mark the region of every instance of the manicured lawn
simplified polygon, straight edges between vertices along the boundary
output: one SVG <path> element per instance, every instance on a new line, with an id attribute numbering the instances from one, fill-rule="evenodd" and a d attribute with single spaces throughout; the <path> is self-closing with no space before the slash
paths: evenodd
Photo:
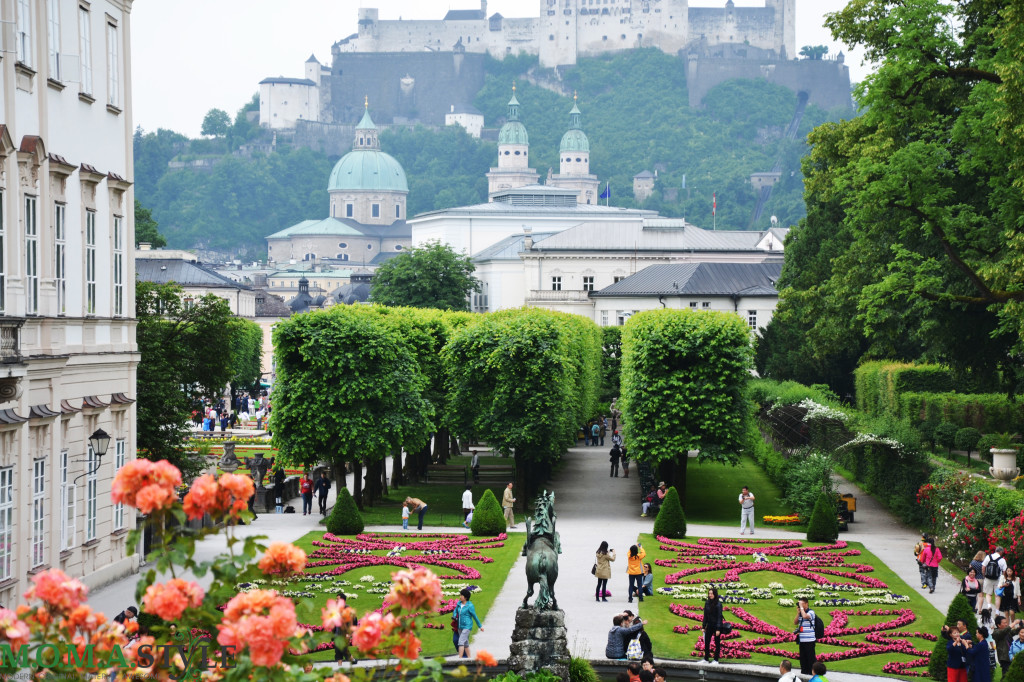
<path id="1" fill-rule="evenodd" d="M 781 491 L 767 477 L 755 461 L 749 457 L 742 457 L 737 467 L 715 463 L 698 464 L 690 462 L 687 469 L 686 502 L 685 513 L 689 522 L 716 525 L 725 525 L 739 527 L 740 513 L 738 497 L 745 484 L 755 496 L 755 526 L 763 526 L 762 518 L 767 515 L 778 516 L 790 515 L 793 511 L 780 502 Z M 799 531 L 805 529 L 799 526 L 788 526 L 780 528 Z"/>
<path id="2" fill-rule="evenodd" d="M 365 504 L 362 514 L 365 525 L 394 525 L 397 531 L 401 529 L 401 505 L 407 496 L 420 499 L 428 505 L 423 524 L 430 526 L 461 526 L 463 521 L 461 498 L 466 486 L 461 484 L 439 483 L 414 483 L 395 489 L 389 488 L 389 494 L 381 500 L 375 501 L 373 508 Z M 506 483 L 493 483 L 472 486 L 474 504 L 478 504 L 485 490 L 490 489 L 500 503 Z M 416 524 L 417 517 L 414 511 L 410 518 L 410 528 Z"/>
<path id="3" fill-rule="evenodd" d="M 811 608 L 827 616 L 827 624 L 835 629 L 848 617 L 847 627 L 856 628 L 894 621 L 906 608 L 913 612 L 913 621 L 889 628 L 881 627 L 877 633 L 837 633 L 834 637 L 848 644 L 818 645 L 817 654 L 847 651 L 857 646 L 883 647 L 904 642 L 925 655 L 866 649 L 866 655 L 827 662 L 828 670 L 900 677 L 883 671 L 883 665 L 894 662 L 904 663 L 924 658 L 923 666 L 911 668 L 915 672 L 926 672 L 927 659 L 945 617 L 858 543 L 850 543 L 844 551 L 859 550 L 860 555 L 844 556 L 846 566 L 838 570 L 849 575 L 837 576 L 828 565 L 842 550 L 832 549 L 813 553 L 825 559 L 816 567 L 804 564 L 806 570 L 836 583 L 883 582 L 890 593 L 907 596 L 910 600 L 893 604 L 875 603 L 845 606 L 820 604 L 821 591 L 809 577 L 776 571 L 741 572 L 736 579 L 750 588 L 768 588 L 770 583 L 780 583 L 789 594 L 781 595 L 773 588 L 771 596 L 751 594 L 745 587 L 742 595 L 753 599 L 752 603 L 726 604 L 727 622 L 761 629 L 766 634 L 757 634 L 751 629 L 734 629 L 734 635 L 722 640 L 723 644 L 760 640 L 750 657 L 738 660 L 723 653 L 722 660 L 776 666 L 783 656 L 798 660 L 797 645 L 793 633 L 796 606 L 779 605 L 779 599 L 794 599 L 793 590 L 814 585 Z M 747 538 L 735 539 L 725 553 L 712 546 L 687 556 L 649 535 L 642 535 L 648 560 L 679 560 L 671 566 L 655 565 L 655 595 L 640 605 L 640 616 L 650 621 L 647 627 L 656 656 L 695 661 L 703 655 L 697 652 L 697 642 L 702 640 L 700 633 L 700 615 L 706 590 L 695 596 L 670 596 L 658 593 L 658 588 L 666 587 L 666 576 L 690 569 L 699 569 L 695 573 L 679 577 L 675 586 L 685 588 L 681 581 L 723 581 L 727 570 L 710 567 L 711 560 L 702 556 L 722 553 L 735 557 L 734 561 L 745 565 L 751 563 L 756 545 L 743 545 L 753 541 Z M 797 570 L 802 560 L 769 555 L 767 560 Z M 673 603 L 692 611 L 696 618 L 683 617 L 669 611 Z M 861 615 L 854 613 L 886 609 L 889 614 Z M 760 547 L 777 547 L 780 541 L 762 540 Z M 855 598 L 851 592 L 832 591 L 840 598 Z M 672 631 L 681 626 L 689 629 L 685 634 Z M 696 544 L 698 538 L 687 538 L 684 543 Z M 781 642 L 766 642 L 777 635 Z M 800 543 L 805 547 L 821 547 L 810 543 Z"/>
<path id="4" fill-rule="evenodd" d="M 458 575 L 451 567 L 432 565 L 432 560 L 450 561 L 480 572 L 480 578 L 468 579 L 460 577 L 443 579 L 444 589 L 443 605 L 457 598 L 454 593 L 464 585 L 478 585 L 481 589 L 472 597 L 479 619 L 483 621 L 505 581 L 522 548 L 521 539 L 487 541 L 483 538 L 461 535 L 396 534 L 374 536 L 393 544 L 410 547 L 399 556 L 424 565 L 438 575 Z M 278 590 L 284 589 L 304 593 L 300 596 L 293 595 L 300 623 L 317 625 L 321 622 L 321 608 L 340 591 L 345 592 L 349 603 L 361 616 L 380 607 L 383 599 L 389 589 L 391 574 L 403 567 L 394 565 L 378 565 L 354 568 L 324 581 L 295 580 L 288 586 L 273 585 Z M 423 643 L 423 655 L 428 657 L 453 653 L 449 612 L 428 618 L 428 623 L 441 627 L 434 629 L 424 629 L 419 634 Z M 470 552 L 470 556 L 490 558 L 491 563 L 446 554 L 428 555 L 415 549 L 413 543 L 441 540 L 453 537 L 456 541 L 486 546 Z M 306 551 L 311 563 L 317 561 L 315 541 L 323 541 L 324 532 L 313 532 L 305 535 L 294 543 Z M 320 567 L 307 567 L 306 574 L 328 573 L 340 567 L 335 563 Z M 311 653 L 312 660 L 333 660 L 333 651 Z M 339 561 L 358 560 L 366 555 L 341 553 Z M 388 552 L 383 549 L 375 549 L 368 554 L 383 558 Z M 369 575 L 373 581 L 361 580 Z M 347 545 L 332 545 L 333 549 Z M 359 543 L 347 547 L 357 548 Z"/>

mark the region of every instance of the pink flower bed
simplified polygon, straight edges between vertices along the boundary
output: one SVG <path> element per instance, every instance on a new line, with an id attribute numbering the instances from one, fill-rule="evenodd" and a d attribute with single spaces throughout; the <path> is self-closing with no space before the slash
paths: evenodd
<path id="1" fill-rule="evenodd" d="M 397 534 L 365 533 L 352 538 L 343 538 L 325 532 L 323 541 L 314 541 L 315 550 L 310 554 L 306 567 L 311 568 L 330 566 L 336 567 L 321 574 L 341 575 L 349 571 L 361 568 L 386 565 L 407 569 L 430 564 L 453 572 L 437 575 L 442 579 L 478 579 L 482 576 L 477 569 L 469 566 L 464 562 L 492 563 L 494 559 L 483 554 L 480 550 L 503 547 L 507 536 L 504 532 L 492 538 L 475 538 L 465 535 L 416 535 L 423 540 L 409 541 L 408 536 Z M 405 554 L 401 556 L 382 556 L 357 552 L 389 551 L 398 547 L 405 547 Z"/>
<path id="2" fill-rule="evenodd" d="M 847 543 L 840 541 L 830 545 L 803 546 L 799 541 L 769 540 L 743 540 L 702 538 L 693 543 L 658 537 L 662 550 L 677 552 L 677 558 L 657 560 L 656 565 L 671 567 L 685 565 L 692 567 L 665 576 L 666 584 L 701 584 L 710 581 L 710 576 L 690 577 L 725 571 L 724 576 L 715 580 L 738 581 L 744 573 L 767 571 L 794 575 L 826 588 L 844 585 L 887 589 L 886 583 L 863 574 L 874 570 L 870 565 L 846 563 L 845 557 L 860 555 L 859 550 L 847 549 Z M 818 652 L 818 660 L 825 662 L 844 660 L 863 656 L 903 654 L 919 657 L 911 661 L 886 663 L 881 672 L 914 677 L 926 677 L 928 673 L 913 669 L 927 667 L 930 652 L 917 649 L 907 638 L 918 638 L 935 642 L 936 635 L 903 629 L 917 619 L 911 609 L 889 609 L 868 610 L 840 609 L 832 611 L 821 644 L 834 647 L 842 647 L 841 651 Z M 793 632 L 763 621 L 739 606 L 724 606 L 734 632 L 722 636 L 721 657 L 727 659 L 747 659 L 756 654 L 778 657 L 794 658 L 794 652 L 777 645 L 793 645 L 795 638 Z M 673 614 L 693 622 L 674 627 L 673 631 L 680 634 L 699 633 L 703 614 L 703 605 L 672 604 L 668 607 Z M 752 555 L 754 551 L 782 560 L 757 563 L 738 560 L 743 555 Z M 887 620 L 860 626 L 850 624 L 851 617 L 873 617 L 888 616 Z M 704 657 L 704 636 L 699 636 L 690 655 L 696 657 Z M 710 555 L 736 555 L 737 560 L 704 559 Z M 845 639 L 854 635 L 865 635 L 865 642 Z M 743 639 L 740 632 L 752 633 L 756 637 Z"/>

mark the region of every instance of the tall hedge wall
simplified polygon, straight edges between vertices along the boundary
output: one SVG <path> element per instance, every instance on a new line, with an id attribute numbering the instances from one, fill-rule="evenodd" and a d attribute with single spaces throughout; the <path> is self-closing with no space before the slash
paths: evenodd
<path id="1" fill-rule="evenodd" d="M 1019 431 L 1024 425 L 1024 402 L 1010 400 L 1006 395 L 990 393 L 984 394 L 964 394 L 948 392 L 939 393 L 929 392 L 906 392 L 899 397 L 900 414 L 907 417 L 914 423 L 928 421 L 934 423 L 949 422 L 959 427 L 973 427 L 984 433 Z"/>
<path id="2" fill-rule="evenodd" d="M 897 415 L 900 408 L 900 395 L 909 392 L 927 392 L 938 393 L 952 391 L 954 387 L 954 380 L 951 370 L 947 367 L 934 364 L 914 364 L 890 361 L 872 361 L 863 364 L 855 370 L 855 383 L 857 408 L 874 416 L 888 415 Z"/>

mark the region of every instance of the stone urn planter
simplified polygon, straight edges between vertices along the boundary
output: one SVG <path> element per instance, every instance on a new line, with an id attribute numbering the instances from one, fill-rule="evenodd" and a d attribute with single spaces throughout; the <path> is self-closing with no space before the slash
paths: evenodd
<path id="1" fill-rule="evenodd" d="M 1013 488 L 1011 481 L 1015 478 L 1020 475 L 1020 469 L 1017 465 L 1017 449 L 1010 449 L 992 448 L 993 463 L 989 470 L 990 475 L 995 479 L 1002 481 L 999 487 L 1006 488 Z"/>

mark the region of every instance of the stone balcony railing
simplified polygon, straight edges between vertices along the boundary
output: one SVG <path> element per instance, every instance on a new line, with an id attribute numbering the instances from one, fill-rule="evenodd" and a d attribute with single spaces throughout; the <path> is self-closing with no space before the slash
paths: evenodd
<path id="1" fill-rule="evenodd" d="M 25 321 L 23 318 L 10 318 L 0 317 L 0 363 L 4 364 L 19 363 L 21 359 L 20 330 Z"/>
<path id="2" fill-rule="evenodd" d="M 590 303 L 589 291 L 581 290 L 531 290 L 526 302 L 561 303 Z"/>

